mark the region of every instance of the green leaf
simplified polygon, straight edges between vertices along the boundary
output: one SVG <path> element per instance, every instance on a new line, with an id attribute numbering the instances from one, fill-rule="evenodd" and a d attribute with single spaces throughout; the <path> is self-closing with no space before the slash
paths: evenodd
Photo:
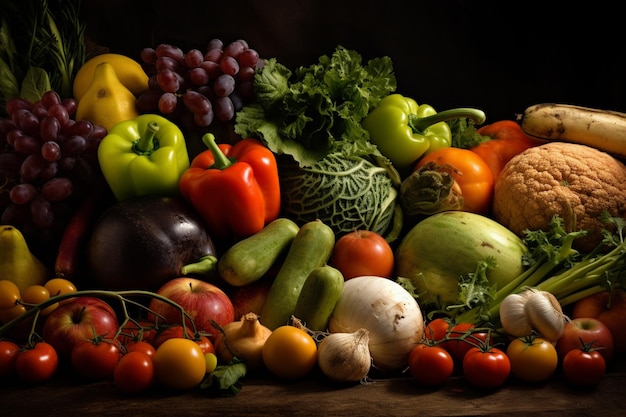
<path id="1" fill-rule="evenodd" d="M 210 396 L 224 397 L 236 395 L 242 387 L 240 380 L 247 374 L 247 368 L 244 362 L 238 358 L 234 357 L 228 364 L 218 366 L 212 373 L 208 374 L 200 385 L 200 389 Z"/>
<path id="2" fill-rule="evenodd" d="M 19 84 L 17 80 L 9 67 L 5 61 L 1 57 L 0 60 L 0 114 L 6 115 L 6 109 L 5 111 L 6 104 L 10 99 L 19 96 Z"/>
<path id="3" fill-rule="evenodd" d="M 44 93 L 51 90 L 50 80 L 46 71 L 39 67 L 30 67 L 27 72 L 22 83 L 20 94 L 21 97 L 33 103 L 41 99 Z"/>
<path id="4" fill-rule="evenodd" d="M 263 67 L 257 73 L 254 81 L 255 85 L 256 103 L 245 107 L 236 115 L 235 131 L 246 136 L 260 138 L 274 153 L 290 155 L 302 167 L 312 166 L 327 155 L 340 150 L 354 149 L 360 151 L 371 148 L 367 131 L 361 125 L 362 119 L 386 96 L 395 90 L 396 82 L 391 61 L 388 57 L 372 59 L 363 67 L 361 55 L 338 45 L 333 54 L 319 57 L 318 62 L 306 67 L 299 67 L 292 72 L 274 59 L 268 59 Z M 344 147 L 344 142 L 357 145 L 353 147 Z"/>

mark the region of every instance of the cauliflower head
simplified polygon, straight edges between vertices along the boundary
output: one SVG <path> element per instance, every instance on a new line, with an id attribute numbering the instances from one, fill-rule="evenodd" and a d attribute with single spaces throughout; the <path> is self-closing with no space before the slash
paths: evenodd
<path id="1" fill-rule="evenodd" d="M 522 237 L 525 229 L 534 230 L 548 230 L 551 218 L 555 215 L 562 217 L 567 231 L 588 230 L 587 235 L 575 241 L 574 247 L 583 252 L 589 252 L 602 242 L 601 229 L 609 227 L 601 221 L 602 212 L 606 211 L 612 216 L 626 217 L 626 165 L 611 155 L 591 147 L 578 144 L 558 142 L 551 142 L 529 149 L 516 156 L 505 166 L 495 186 L 493 205 L 493 214 L 496 220 Z"/>

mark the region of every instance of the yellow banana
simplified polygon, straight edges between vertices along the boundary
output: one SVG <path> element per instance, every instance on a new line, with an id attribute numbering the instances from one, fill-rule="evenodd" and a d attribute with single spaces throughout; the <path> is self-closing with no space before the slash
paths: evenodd
<path id="1" fill-rule="evenodd" d="M 519 118 L 521 128 L 526 134 L 540 139 L 551 140 L 557 140 L 590 146 L 617 156 L 626 157 L 626 113 L 565 104 L 549 103 L 542 103 L 528 107 Z"/>

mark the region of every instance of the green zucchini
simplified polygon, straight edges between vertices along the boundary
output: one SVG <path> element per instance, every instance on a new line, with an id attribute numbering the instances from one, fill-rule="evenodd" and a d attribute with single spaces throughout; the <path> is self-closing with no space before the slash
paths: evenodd
<path id="1" fill-rule="evenodd" d="M 333 230 L 319 219 L 305 223 L 301 226 L 271 286 L 260 315 L 260 322 L 272 330 L 280 326 L 288 324 L 290 319 L 294 312 L 297 301 L 305 281 L 313 270 L 326 264 L 332 252 L 335 242 L 335 236 Z"/>
<path id="2" fill-rule="evenodd" d="M 328 265 L 325 265 L 314 269 L 309 275 L 304 283 L 295 307 L 294 316 L 304 322 L 307 328 L 314 331 L 325 331 L 334 308 L 342 293 L 344 281 L 344 275 L 337 269 Z"/>
<path id="3" fill-rule="evenodd" d="M 238 287 L 247 285 L 261 278 L 289 248 L 299 230 L 299 226 L 291 220 L 286 218 L 278 218 L 268 224 L 260 231 L 236 243 L 224 252 L 218 262 L 218 272 L 221 278 L 229 284 Z"/>

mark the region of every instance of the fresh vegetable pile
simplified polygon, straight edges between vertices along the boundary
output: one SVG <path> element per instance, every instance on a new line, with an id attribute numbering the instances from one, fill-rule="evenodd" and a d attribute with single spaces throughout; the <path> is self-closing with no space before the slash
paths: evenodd
<path id="1" fill-rule="evenodd" d="M 614 356 L 626 353 L 626 169 L 623 159 L 626 114 L 555 104 L 529 107 L 519 119 L 489 122 L 480 109 L 465 108 L 440 111 L 399 94 L 391 57 L 377 57 L 364 63 L 359 53 L 340 46 L 308 67 L 288 68 L 273 57 L 263 57 L 247 41 L 214 39 L 204 48 L 184 50 L 170 43 L 148 46 L 140 53 L 141 63 L 111 52 L 87 57 L 80 40 L 83 28 L 74 9 L 66 5 L 62 34 L 45 6 L 39 13 L 48 26 L 31 28 L 32 39 L 59 47 L 29 48 L 2 10 L 0 58 L 4 97 L 0 133 L 0 377 L 35 383 L 52 380 L 63 365 L 87 381 L 109 380 L 124 394 L 140 393 L 157 385 L 176 391 L 198 390 L 208 395 L 235 396 L 249 374 L 268 373 L 283 381 L 306 378 L 317 368 L 326 379 L 354 385 L 381 374 L 401 376 L 425 386 L 441 387 L 455 374 L 464 376 L 475 389 L 496 389 L 512 378 L 531 383 L 544 382 L 560 372 L 574 385 L 595 385 L 604 375 Z"/>

